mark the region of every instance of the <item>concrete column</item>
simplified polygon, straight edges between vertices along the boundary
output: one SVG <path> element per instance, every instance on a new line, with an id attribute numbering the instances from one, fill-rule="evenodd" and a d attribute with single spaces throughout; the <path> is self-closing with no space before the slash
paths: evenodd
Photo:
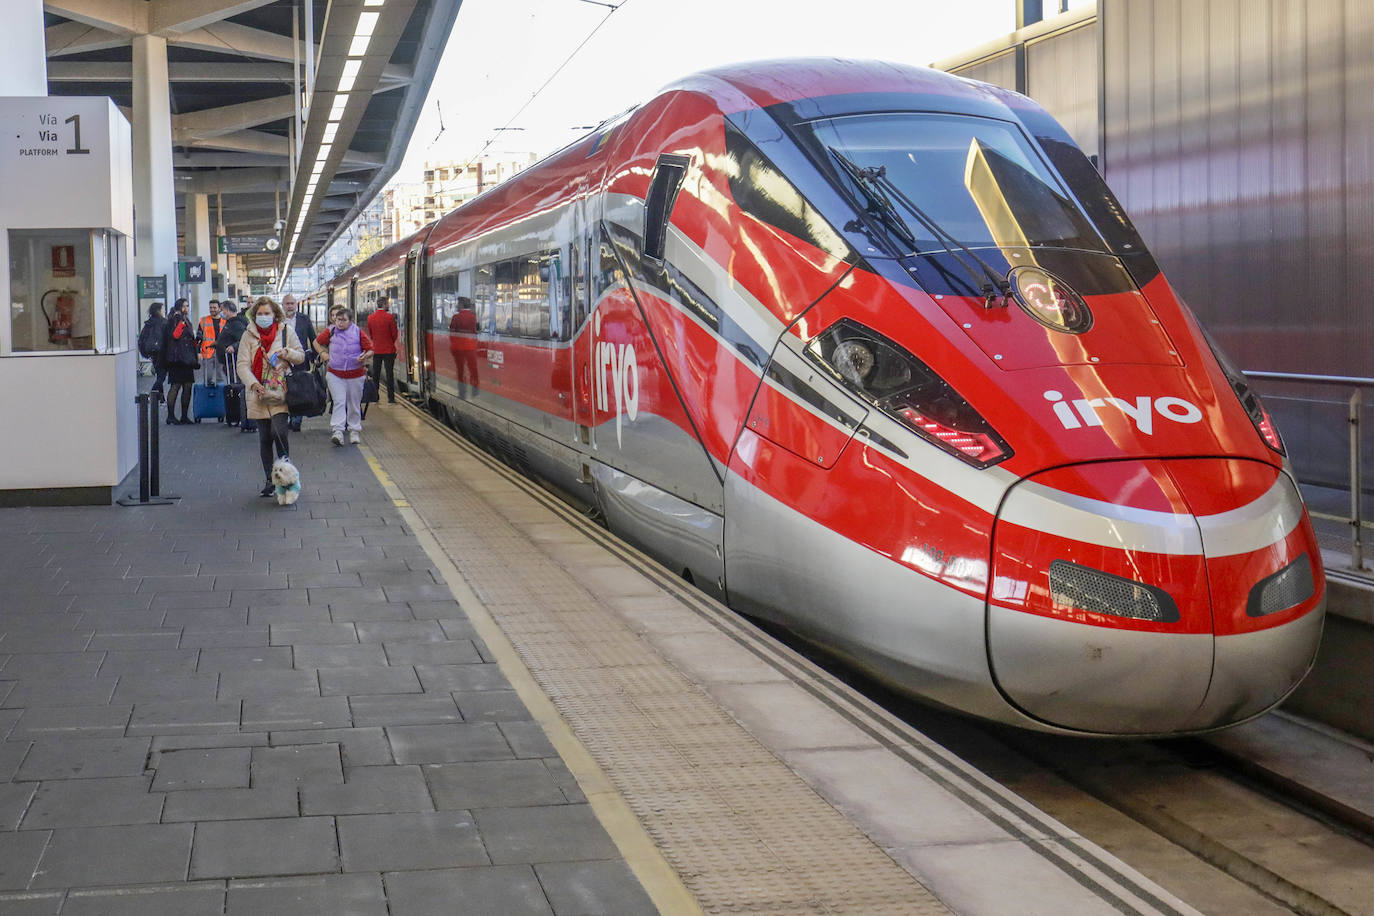
<path id="1" fill-rule="evenodd" d="M 215 298 L 210 281 L 210 266 L 215 259 L 214 246 L 210 229 L 210 214 L 207 194 L 188 193 L 184 196 L 185 225 L 181 228 L 185 239 L 185 253 L 187 258 L 201 258 L 207 264 L 207 279 L 205 283 L 190 285 L 188 297 L 191 301 L 192 313 L 198 319 L 206 314 L 206 305 L 211 298 Z"/>
<path id="2" fill-rule="evenodd" d="M 4 28 L 0 28 L 0 69 L 0 96 L 47 96 L 46 53 L 42 0 L 11 0 L 6 6 Z"/>
<path id="3" fill-rule="evenodd" d="M 139 275 L 167 275 L 169 299 L 175 299 L 177 247 L 177 233 L 172 158 L 172 138 L 166 39 L 143 34 L 133 38 L 133 130 L 134 198 L 136 218 L 136 268 Z"/>

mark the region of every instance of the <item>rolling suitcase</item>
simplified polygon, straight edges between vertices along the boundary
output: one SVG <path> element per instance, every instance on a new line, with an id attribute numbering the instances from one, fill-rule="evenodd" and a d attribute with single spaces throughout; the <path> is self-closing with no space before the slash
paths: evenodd
<path id="1" fill-rule="evenodd" d="M 231 357 L 226 353 L 226 364 L 227 374 L 230 381 L 223 386 L 224 392 L 224 419 L 226 424 L 233 425 L 241 424 L 245 416 L 245 388 L 243 384 L 237 381 L 233 369 L 234 364 Z"/>
<path id="2" fill-rule="evenodd" d="M 198 382 L 193 385 L 192 392 L 192 412 L 195 423 L 199 423 L 203 418 L 214 417 L 218 421 L 222 421 L 225 417 L 225 387 L 216 383 L 204 382 Z"/>

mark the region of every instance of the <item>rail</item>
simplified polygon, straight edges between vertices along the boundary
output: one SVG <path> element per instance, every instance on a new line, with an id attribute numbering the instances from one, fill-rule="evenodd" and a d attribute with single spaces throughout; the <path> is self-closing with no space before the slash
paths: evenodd
<path id="1" fill-rule="evenodd" d="M 1361 412 L 1363 405 L 1363 393 L 1366 388 L 1374 389 L 1374 378 L 1315 375 L 1309 374 L 1245 370 L 1245 375 L 1252 380 L 1307 384 L 1351 389 L 1348 414 L 1349 432 L 1349 463 L 1350 515 L 1346 517 L 1316 512 L 1310 513 L 1315 517 L 1342 522 L 1350 527 L 1351 535 L 1350 561 L 1352 570 L 1364 573 L 1364 554 L 1363 529 L 1372 526 L 1363 519 L 1362 505 L 1363 481 L 1361 439 Z"/>

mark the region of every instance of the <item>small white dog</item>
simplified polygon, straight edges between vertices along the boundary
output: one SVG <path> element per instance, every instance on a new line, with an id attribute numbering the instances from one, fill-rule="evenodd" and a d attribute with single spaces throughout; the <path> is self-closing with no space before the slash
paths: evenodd
<path id="1" fill-rule="evenodd" d="M 301 488 L 299 471 L 285 456 L 276 460 L 272 467 L 271 479 L 275 489 L 276 498 L 279 505 L 292 505 L 297 501 Z"/>

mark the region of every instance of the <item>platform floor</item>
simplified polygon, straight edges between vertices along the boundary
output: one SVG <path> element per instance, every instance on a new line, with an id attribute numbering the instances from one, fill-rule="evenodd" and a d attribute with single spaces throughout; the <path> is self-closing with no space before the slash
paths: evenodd
<path id="1" fill-rule="evenodd" d="M 736 912 L 799 913 L 1190 913 L 1185 904 L 976 772 L 549 497 L 402 406 L 377 405 L 369 415 L 363 447 L 332 448 L 319 420 L 291 439 L 306 491 L 294 508 L 257 498 L 256 438 L 212 425 L 164 428 L 164 490 L 183 495 L 176 507 L 0 510 L 0 913 L 334 913 L 338 914 Z"/>

